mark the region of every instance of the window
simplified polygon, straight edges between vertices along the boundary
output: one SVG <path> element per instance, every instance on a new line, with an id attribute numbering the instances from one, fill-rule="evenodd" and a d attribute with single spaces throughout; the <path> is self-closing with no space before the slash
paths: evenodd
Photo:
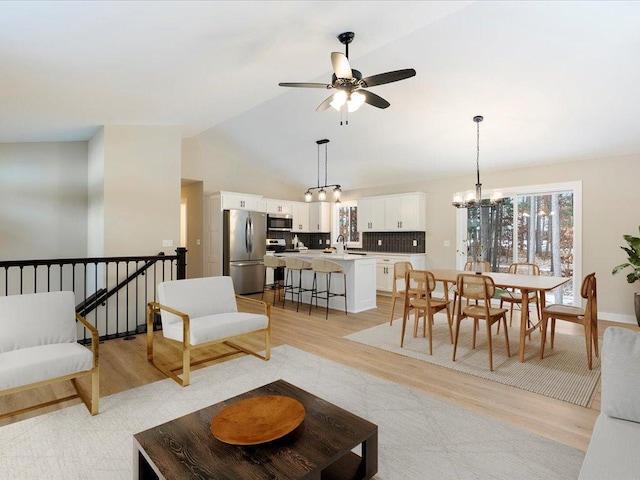
<path id="1" fill-rule="evenodd" d="M 360 235 L 357 229 L 357 202 L 343 202 L 334 206 L 334 211 L 333 240 L 337 239 L 342 234 L 348 246 L 354 248 L 361 248 L 361 240 Z"/>
<path id="2" fill-rule="evenodd" d="M 581 245 L 581 185 L 578 181 L 570 183 L 512 188 L 504 197 L 504 201 L 498 206 L 487 208 L 469 208 L 460 212 L 458 238 L 460 263 L 468 258 L 489 261 L 494 272 L 505 272 L 511 262 L 527 262 L 539 264 L 542 275 L 571 276 L 573 280 L 546 297 L 552 302 L 570 304 L 579 299 L 577 289 L 580 285 L 581 273 L 580 257 Z"/>

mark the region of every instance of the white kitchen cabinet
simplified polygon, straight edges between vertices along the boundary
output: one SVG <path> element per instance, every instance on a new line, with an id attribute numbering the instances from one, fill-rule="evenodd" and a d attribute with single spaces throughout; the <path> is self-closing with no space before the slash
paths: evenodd
<path id="1" fill-rule="evenodd" d="M 309 216 L 309 203 L 301 202 L 292 202 L 291 207 L 293 224 L 292 227 L 292 232 L 297 233 L 306 233 L 310 231 Z"/>
<path id="2" fill-rule="evenodd" d="M 393 288 L 394 272 L 394 264 L 397 262 L 410 262 L 415 270 L 423 270 L 425 267 L 425 258 L 424 254 L 418 254 L 396 255 L 374 254 L 368 254 L 376 257 L 377 274 L 376 281 L 376 290 L 383 292 L 391 292 Z M 402 282 L 399 279 L 399 289 L 403 288 Z"/>
<path id="3" fill-rule="evenodd" d="M 382 264 L 378 263 L 376 266 L 376 290 L 380 291 L 389 292 L 392 290 L 393 265 Z"/>
<path id="4" fill-rule="evenodd" d="M 265 212 L 269 214 L 269 213 L 274 214 L 291 214 L 292 207 L 291 202 L 287 201 L 271 199 L 264 199 L 265 205 Z"/>
<path id="5" fill-rule="evenodd" d="M 389 197 L 385 198 L 384 212 L 385 220 L 385 227 L 387 231 L 425 231 L 425 198 L 424 194 L 414 193 Z"/>
<path id="6" fill-rule="evenodd" d="M 261 196 L 257 195 L 227 192 L 220 192 L 222 202 L 221 203 L 222 210 L 237 209 L 256 211 L 263 211 L 263 201 Z"/>
<path id="7" fill-rule="evenodd" d="M 385 212 L 385 199 L 382 197 L 372 197 L 357 200 L 357 227 L 359 232 L 366 232 L 385 231 L 385 222 L 384 218 Z"/>
<path id="8" fill-rule="evenodd" d="M 410 231 L 426 231 L 425 211 L 426 197 L 424 193 L 417 192 L 413 193 L 364 198 L 358 200 L 358 232 Z"/>
<path id="9" fill-rule="evenodd" d="M 309 225 L 310 229 L 308 231 L 312 233 L 331 233 L 331 204 L 328 202 L 315 202 L 308 204 L 309 210 Z"/>

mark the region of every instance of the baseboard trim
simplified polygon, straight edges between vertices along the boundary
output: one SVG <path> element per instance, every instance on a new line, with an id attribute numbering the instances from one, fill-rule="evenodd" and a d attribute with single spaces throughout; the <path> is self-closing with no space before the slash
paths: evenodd
<path id="1" fill-rule="evenodd" d="M 620 314 L 616 313 L 605 312 L 599 311 L 598 314 L 598 320 L 604 320 L 621 323 L 626 323 L 634 325 L 637 325 L 635 315 Z"/>

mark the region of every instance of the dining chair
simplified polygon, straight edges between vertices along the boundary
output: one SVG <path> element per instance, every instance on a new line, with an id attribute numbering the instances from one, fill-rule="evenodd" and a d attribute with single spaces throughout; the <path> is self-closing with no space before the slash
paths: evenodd
<path id="1" fill-rule="evenodd" d="M 467 261 L 464 266 L 464 271 L 480 272 L 482 273 L 491 272 L 491 264 L 487 261 Z M 457 286 L 454 286 L 452 290 L 453 290 L 454 304 L 455 306 L 457 295 Z M 469 305 L 469 299 L 467 299 L 467 305 Z M 475 288 L 470 286 L 467 288 Z"/>
<path id="2" fill-rule="evenodd" d="M 590 273 L 584 277 L 581 286 L 581 297 L 586 300 L 586 304 L 585 308 L 568 305 L 556 304 L 550 305 L 542 310 L 542 328 L 540 358 L 543 359 L 546 339 L 548 320 L 551 319 L 551 330 L 550 347 L 554 348 L 555 326 L 556 319 L 584 325 L 587 360 L 588 368 L 592 370 L 592 346 L 596 356 L 599 355 L 598 346 L 597 303 L 597 289 L 595 273 Z"/>
<path id="3" fill-rule="evenodd" d="M 521 306 L 523 302 L 522 294 L 519 289 L 512 288 L 508 288 L 499 294 L 500 302 L 500 308 L 502 308 L 504 303 L 505 302 L 510 304 L 509 317 L 509 325 L 512 326 L 512 321 L 514 306 L 516 304 Z M 509 265 L 507 273 L 512 274 L 533 275 L 540 276 L 540 269 L 538 265 L 534 263 L 513 263 Z M 541 319 L 541 313 L 539 297 L 539 292 L 533 291 L 528 294 L 528 302 L 536 304 L 536 310 L 538 321 Z"/>
<path id="4" fill-rule="evenodd" d="M 450 342 L 453 343 L 452 318 L 447 290 L 444 290 L 444 299 L 437 299 L 432 296 L 436 286 L 436 281 L 432 272 L 411 269 L 406 272 L 405 281 L 406 286 L 405 291 L 403 317 L 401 339 L 401 349 L 403 346 L 407 320 L 412 309 L 414 312 L 414 330 L 413 334 L 416 338 L 418 327 L 419 319 L 422 314 L 424 320 L 423 329 L 423 336 L 426 336 L 427 328 L 429 335 L 429 355 L 432 355 L 432 326 L 434 322 L 434 314 L 445 309 L 446 312 L 449 330 Z"/>
<path id="5" fill-rule="evenodd" d="M 456 286 L 458 293 L 456 307 L 456 322 L 455 337 L 452 360 L 455 360 L 461 322 L 464 318 L 470 317 L 474 319 L 473 338 L 472 349 L 476 347 L 476 325 L 479 320 L 484 320 L 486 324 L 486 329 L 490 370 L 493 371 L 491 326 L 503 319 L 507 356 L 511 356 L 506 322 L 507 309 L 491 307 L 491 299 L 495 294 L 496 287 L 492 278 L 486 275 L 470 274 L 458 274 Z M 462 307 L 462 298 L 475 302 Z"/>
<path id="6" fill-rule="evenodd" d="M 491 272 L 491 264 L 487 261 L 467 261 L 464 266 L 465 271 L 481 272 L 483 273 L 487 272 Z"/>
<path id="7" fill-rule="evenodd" d="M 411 262 L 406 261 L 404 262 L 395 262 L 393 268 L 392 300 L 390 319 L 390 325 L 392 325 L 394 318 L 394 312 L 397 299 L 405 300 L 405 291 L 404 287 L 398 287 L 398 281 L 405 281 L 405 276 L 407 272 L 413 270 Z"/>

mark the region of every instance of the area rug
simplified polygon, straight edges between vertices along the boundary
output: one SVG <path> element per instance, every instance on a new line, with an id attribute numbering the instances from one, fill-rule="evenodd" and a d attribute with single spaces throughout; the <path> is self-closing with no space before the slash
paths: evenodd
<path id="1" fill-rule="evenodd" d="M 576 479 L 584 456 L 583 452 L 476 413 L 453 406 L 407 388 L 288 346 L 273 348 L 271 361 L 265 362 L 250 356 L 239 358 L 192 372 L 192 384 L 184 389 L 169 379 L 102 398 L 99 415 L 91 417 L 83 405 L 77 405 L 0 428 L 0 479 L 20 480 L 41 479 L 54 480 L 97 479 L 112 480 L 132 478 L 133 434 L 281 378 L 377 424 L 379 428 L 379 472 L 375 479 L 520 479 Z"/>
<path id="2" fill-rule="evenodd" d="M 489 370 L 485 323 L 481 322 L 477 335 L 476 350 L 472 349 L 472 321 L 462 321 L 455 363 L 452 359 L 453 346 L 450 342 L 446 317 L 442 314 L 436 314 L 433 329 L 433 356 L 428 355 L 428 338 L 422 337 L 422 319 L 418 337 L 413 338 L 413 316 L 408 323 L 403 349 L 400 345 L 402 319 L 394 320 L 392 327 L 387 323 L 348 335 L 346 339 L 462 372 L 581 406 L 587 406 L 600 378 L 600 360 L 594 356 L 592 371 L 587 367 L 584 337 L 555 333 L 554 349 L 549 348 L 548 339 L 544 359 L 539 359 L 540 345 L 540 332 L 533 332 L 531 341 L 526 340 L 524 364 L 518 361 L 519 329 L 515 320 L 509 330 L 511 357 L 507 357 L 504 336 L 501 329 L 499 336 L 495 334 L 496 328 L 494 324 L 492 337 L 494 372 Z"/>

